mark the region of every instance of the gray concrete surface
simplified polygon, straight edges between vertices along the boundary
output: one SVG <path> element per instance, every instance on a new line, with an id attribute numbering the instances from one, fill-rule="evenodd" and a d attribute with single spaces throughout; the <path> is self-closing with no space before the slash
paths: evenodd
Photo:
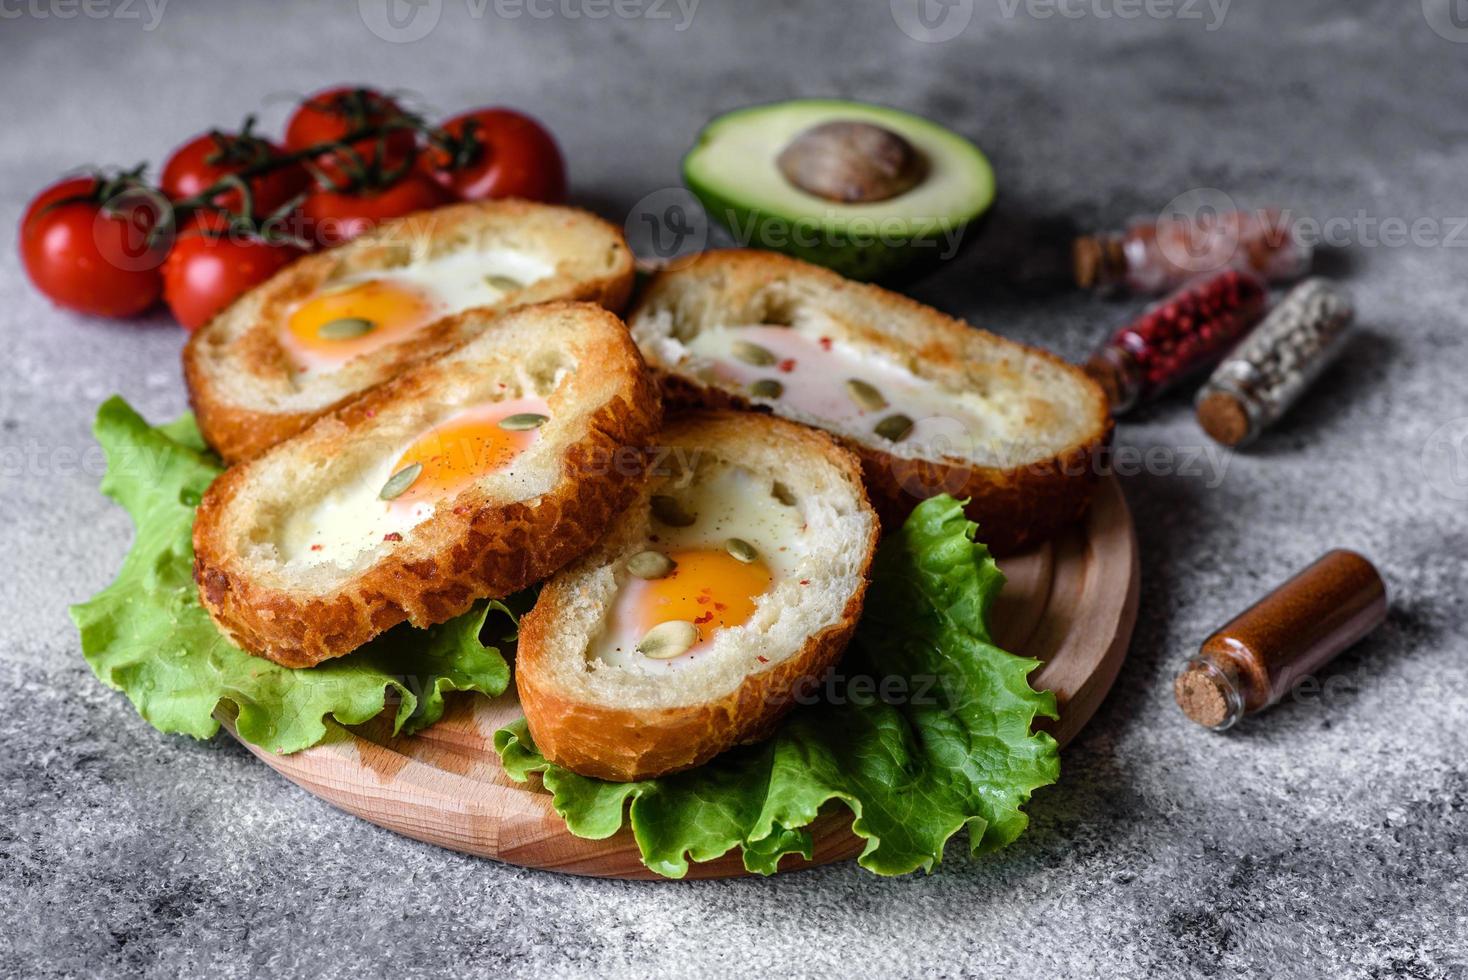
<path id="1" fill-rule="evenodd" d="M 0 236 L 0 444 L 3 448 L 0 719 L 0 974 L 13 975 L 291 976 L 512 974 L 1468 977 L 1467 607 L 1468 479 L 1441 448 L 1468 428 L 1464 307 L 1468 304 L 1468 46 L 1435 0 L 1368 3 L 1234 1 L 1221 18 L 1218 4 L 959 0 L 932 44 L 905 35 L 906 5 L 702 1 L 688 22 L 674 5 L 625 4 L 609 18 L 593 0 L 520 4 L 427 0 L 436 26 L 419 40 L 382 41 L 381 4 L 202 3 L 0 4 L 0 228 L 12 229 L 29 194 L 75 164 L 160 160 L 176 141 L 254 110 L 278 127 L 292 94 L 348 78 L 411 91 L 433 110 L 503 102 L 543 115 L 565 143 L 578 199 L 621 221 L 647 193 L 678 185 L 678 158 L 706 117 L 737 104 L 823 93 L 892 103 L 934 116 L 976 138 L 996 164 L 1003 204 L 968 256 L 912 289 L 916 296 L 1008 334 L 1077 358 L 1128 308 L 1072 296 L 1023 294 L 993 276 L 1037 218 L 1110 226 L 1194 188 L 1221 188 L 1249 207 L 1277 201 L 1344 229 L 1322 266 L 1350 281 L 1366 329 L 1302 408 L 1253 450 L 1189 475 L 1176 463 L 1203 441 L 1181 396 L 1122 424 L 1118 441 L 1174 461 L 1125 478 L 1139 526 L 1145 582 L 1135 643 L 1112 698 L 1065 756 L 1063 781 L 1034 800 L 1032 831 L 1004 853 L 976 862 L 955 849 L 937 875 L 882 881 L 848 865 L 767 880 L 671 885 L 584 881 L 473 860 L 396 837 L 339 813 L 286 783 L 225 738 L 204 745 L 154 732 L 88 674 L 64 608 L 107 582 L 130 539 L 126 517 L 97 494 L 87 431 L 95 404 L 117 391 L 157 419 L 185 405 L 175 358 L 183 336 L 160 315 L 135 324 L 92 321 L 55 311 L 22 280 L 10 230 Z M 1213 626 L 1285 575 L 1336 544 L 1373 555 L 1391 582 L 1391 622 L 1332 669 L 1330 695 L 1288 704 L 1223 738 L 1190 727 L 1170 700 L 1172 670 Z"/>

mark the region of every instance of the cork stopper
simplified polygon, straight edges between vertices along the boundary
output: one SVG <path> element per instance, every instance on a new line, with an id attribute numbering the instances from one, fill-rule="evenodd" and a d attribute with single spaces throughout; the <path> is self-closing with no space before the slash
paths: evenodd
<path id="1" fill-rule="evenodd" d="M 1235 448 L 1247 441 L 1252 434 L 1252 425 L 1246 406 L 1234 395 L 1224 391 L 1210 391 L 1199 398 L 1196 407 L 1197 418 L 1200 425 L 1209 436 L 1224 446 Z"/>
<path id="2" fill-rule="evenodd" d="M 1077 286 L 1082 289 L 1102 288 L 1114 284 L 1126 271 L 1125 255 L 1120 242 L 1093 236 L 1083 236 L 1075 239 L 1072 248 L 1073 275 Z"/>
<path id="3" fill-rule="evenodd" d="M 1217 731 L 1225 730 L 1239 720 L 1244 710 L 1243 700 L 1236 682 L 1228 673 L 1212 661 L 1195 655 L 1175 678 L 1174 693 L 1177 703 L 1187 717 L 1206 728 Z"/>
<path id="4" fill-rule="evenodd" d="M 1081 366 L 1085 373 L 1101 387 L 1113 414 L 1121 414 L 1135 406 L 1140 397 L 1141 385 L 1138 367 L 1134 358 L 1127 351 L 1117 346 L 1109 345 L 1097 351 Z"/>

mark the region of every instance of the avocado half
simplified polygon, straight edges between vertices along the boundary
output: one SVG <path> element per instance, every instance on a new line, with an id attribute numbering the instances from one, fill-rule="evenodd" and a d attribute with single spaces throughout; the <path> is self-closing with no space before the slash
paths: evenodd
<path id="1" fill-rule="evenodd" d="M 741 244 L 775 250 L 828 267 L 848 277 L 865 280 L 888 279 L 953 256 L 963 240 L 965 228 L 989 208 L 995 193 L 993 170 L 987 158 L 973 143 L 941 125 L 902 110 L 843 100 L 801 99 L 745 108 L 717 117 L 702 130 L 683 162 L 684 180 L 714 220 L 725 226 Z M 908 140 L 926 163 L 926 177 L 911 189 L 882 201 L 855 204 L 832 201 L 804 191 L 787 180 L 776 160 L 794 138 L 815 126 L 833 122 L 863 122 L 882 127 Z"/>

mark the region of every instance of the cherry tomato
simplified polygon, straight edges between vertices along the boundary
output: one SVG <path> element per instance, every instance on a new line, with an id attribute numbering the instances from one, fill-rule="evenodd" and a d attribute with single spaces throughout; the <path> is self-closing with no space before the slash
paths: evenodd
<path id="1" fill-rule="evenodd" d="M 289 245 L 273 244 L 228 231 L 218 236 L 205 231 L 206 226 L 219 227 L 218 222 L 211 219 L 195 221 L 179 235 L 163 267 L 164 299 L 178 322 L 189 331 L 196 330 L 245 292 L 268 279 L 302 253 Z"/>
<path id="2" fill-rule="evenodd" d="M 319 190 L 310 194 L 303 205 L 302 212 L 309 238 L 324 246 L 338 245 L 359 235 L 385 220 L 451 203 L 454 199 L 449 193 L 432 180 L 418 172 L 411 172 L 385 190 L 362 193 L 348 193 Z"/>
<path id="3" fill-rule="evenodd" d="M 175 150 L 163 169 L 160 182 L 163 191 L 175 200 L 195 195 L 221 179 L 284 152 L 279 146 L 251 134 L 236 134 L 213 131 L 196 137 Z M 309 186 L 309 175 L 300 165 L 292 165 L 252 178 L 249 185 L 253 199 L 255 216 L 262 217 L 275 211 Z M 238 213 L 242 206 L 239 190 L 230 190 L 216 196 L 212 202 Z"/>
<path id="4" fill-rule="evenodd" d="M 530 116 L 506 108 L 486 108 L 463 113 L 445 122 L 442 128 L 455 136 L 462 136 L 472 121 L 479 146 L 467 166 L 457 171 L 448 169 L 448 155 L 437 148 L 428 150 L 420 159 L 427 173 L 462 200 L 496 199 L 510 197 L 553 203 L 564 200 L 566 189 L 566 171 L 563 156 L 549 131 Z"/>
<path id="5" fill-rule="evenodd" d="M 380 124 L 403 112 L 397 102 L 375 90 L 345 86 L 320 91 L 302 102 L 288 122 L 285 145 L 292 150 L 301 150 L 318 143 L 340 140 L 353 131 Z M 332 181 L 344 185 L 356 171 L 358 160 L 363 167 L 390 170 L 403 164 L 415 152 L 416 136 L 412 129 L 394 129 L 382 137 L 365 138 L 349 144 L 357 159 L 350 153 L 329 153 L 314 159 L 313 163 Z"/>
<path id="6" fill-rule="evenodd" d="M 155 304 L 163 288 L 160 267 L 167 249 L 148 240 L 159 216 L 158 202 L 141 191 L 127 191 L 109 202 L 117 215 L 105 213 L 101 204 L 92 200 L 63 201 L 96 193 L 98 181 L 90 176 L 62 181 L 41 192 L 28 207 L 21 224 L 19 249 L 28 275 L 35 287 L 59 306 L 92 315 L 122 317 L 138 314 Z"/>

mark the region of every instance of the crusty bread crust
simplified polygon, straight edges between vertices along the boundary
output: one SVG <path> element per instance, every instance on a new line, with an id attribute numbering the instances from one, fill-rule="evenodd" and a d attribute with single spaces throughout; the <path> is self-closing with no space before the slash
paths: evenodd
<path id="1" fill-rule="evenodd" d="M 766 403 L 753 403 L 738 389 L 698 377 L 660 354 L 658 346 L 666 329 L 696 331 L 702 324 L 764 308 L 786 318 L 806 303 L 838 317 L 849 330 L 847 341 L 915 363 L 915 370 L 940 372 L 952 383 L 981 363 L 991 365 L 978 380 L 987 388 L 1014 392 L 1014 398 L 1032 406 L 1028 425 L 1042 451 L 1013 465 L 991 465 L 953 457 L 929 458 L 889 451 L 872 442 L 836 432 L 837 437 L 861 458 L 868 489 L 884 523 L 900 522 L 920 501 L 944 492 L 969 501 L 966 514 L 981 525 L 980 535 L 994 552 L 1007 555 L 1047 538 L 1085 513 L 1100 474 L 1100 459 L 1114 428 L 1103 391 L 1082 371 L 1047 352 L 995 336 L 906 297 L 871 285 L 849 281 L 826 269 L 777 254 L 753 250 L 709 251 L 684 267 L 658 274 L 641 294 L 628 321 L 672 409 L 691 407 L 772 411 Z M 1054 407 L 1034 397 L 1032 377 L 1042 372 L 1066 388 L 1063 400 L 1074 406 L 1064 420 L 1056 418 Z M 1076 435 L 1059 441 L 1047 434 L 1061 421 Z"/>
<path id="2" fill-rule="evenodd" d="M 462 204 L 418 213 L 385 223 L 345 245 L 302 258 L 243 296 L 191 336 L 183 351 L 184 375 L 197 421 L 206 440 L 229 462 L 251 458 L 369 388 L 468 339 L 484 318 L 447 317 L 416 332 L 403 342 L 359 358 L 328 382 L 317 380 L 302 386 L 294 377 L 276 334 L 292 306 L 331 280 L 428 256 L 438 257 L 481 242 L 506 243 L 556 264 L 556 274 L 507 295 L 495 311 L 550 301 L 587 301 L 620 313 L 628 301 L 635 275 L 631 253 L 618 229 L 590 213 L 572 208 L 508 200 Z"/>
<path id="3" fill-rule="evenodd" d="M 645 448 L 662 421 L 658 393 L 624 327 L 614 315 L 590 304 L 555 303 L 512 311 L 472 331 L 473 340 L 434 361 L 423 363 L 346 405 L 252 461 L 232 467 L 207 490 L 194 526 L 195 574 L 203 603 L 220 627 L 244 649 L 290 667 L 305 667 L 349 652 L 405 619 L 422 628 L 461 615 L 480 597 L 503 597 L 541 580 L 588 549 L 639 490 L 646 466 Z M 241 513 L 247 500 L 261 496 L 264 471 L 334 459 L 354 440 L 370 439 L 385 417 L 433 401 L 456 376 L 490 370 L 484 357 L 505 356 L 493 344 L 501 334 L 517 329 L 582 359 L 582 368 L 551 395 L 553 415 L 586 410 L 585 423 L 558 447 L 557 476 L 549 491 L 528 499 L 498 500 L 475 485 L 440 505 L 433 515 L 381 552 L 368 566 L 325 590 L 296 584 L 277 565 L 267 569 L 241 549 L 251 538 Z M 576 404 L 591 395 L 601 400 L 593 406 Z"/>
<path id="4" fill-rule="evenodd" d="M 735 459 L 779 446 L 812 467 L 825 467 L 852 495 L 868 519 L 866 535 L 843 543 L 854 557 L 857 571 L 838 619 L 806 637 L 798 651 L 766 669 L 750 672 L 731 690 L 699 702 L 668 707 L 625 706 L 587 698 L 565 688 L 557 675 L 565 666 L 554 662 L 571 607 L 578 600 L 583 576 L 618 559 L 621 533 L 640 507 L 645 511 L 651 490 L 646 490 L 596 549 L 545 585 L 533 610 L 521 619 L 515 669 L 517 690 L 535 745 L 551 761 L 581 774 L 614 781 L 629 781 L 694 768 L 733 746 L 764 740 L 807 688 L 837 662 L 849 642 L 862 611 L 870 566 L 878 541 L 879 525 L 864 492 L 859 461 L 824 433 L 775 418 L 744 413 L 693 412 L 672 419 L 659 439 L 660 447 L 713 447 Z"/>

